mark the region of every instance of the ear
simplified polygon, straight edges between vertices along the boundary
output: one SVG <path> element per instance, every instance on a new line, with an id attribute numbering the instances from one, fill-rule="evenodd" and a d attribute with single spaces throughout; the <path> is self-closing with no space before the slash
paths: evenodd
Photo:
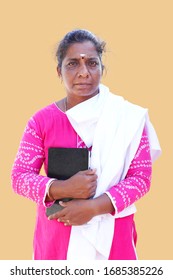
<path id="1" fill-rule="evenodd" d="M 59 78 L 62 78 L 61 72 L 61 68 L 57 66 L 57 71 Z"/>
<path id="2" fill-rule="evenodd" d="M 102 76 L 105 69 L 105 66 L 102 64 L 101 68 L 102 66 Z"/>

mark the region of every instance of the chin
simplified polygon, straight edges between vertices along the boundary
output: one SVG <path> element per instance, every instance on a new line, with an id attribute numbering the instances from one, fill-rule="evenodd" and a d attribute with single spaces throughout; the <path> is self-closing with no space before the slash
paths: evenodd
<path id="1" fill-rule="evenodd" d="M 90 97 L 91 95 L 91 97 L 97 94 L 98 94 L 99 90 L 99 88 L 94 89 L 90 90 L 88 90 L 83 88 L 81 89 L 77 89 L 79 90 L 75 91 L 75 95 L 81 96 L 82 98 L 82 96 L 85 97 Z"/>

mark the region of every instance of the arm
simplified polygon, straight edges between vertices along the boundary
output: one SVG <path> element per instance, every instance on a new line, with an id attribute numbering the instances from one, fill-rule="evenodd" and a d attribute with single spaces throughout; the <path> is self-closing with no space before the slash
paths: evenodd
<path id="1" fill-rule="evenodd" d="M 82 200 L 68 202 L 61 205 L 66 208 L 61 211 L 49 217 L 51 219 L 58 219 L 63 222 L 69 220 L 71 225 L 78 225 L 83 224 L 87 222 L 93 217 L 97 215 L 109 213 L 118 213 L 124 209 L 132 204 L 143 196 L 149 191 L 151 178 L 151 161 L 149 143 L 147 135 L 144 129 L 138 149 L 132 162 L 127 173 L 126 178 L 113 187 L 111 187 L 109 191 L 94 199 L 81 201 Z"/>
<path id="2" fill-rule="evenodd" d="M 68 197 L 73 198 L 80 199 L 88 199 L 89 197 L 93 197 L 95 193 L 97 185 L 97 179 L 96 170 L 94 169 L 90 169 L 88 170 L 80 171 L 68 179 L 62 181 L 58 180 L 54 180 L 51 184 L 46 199 L 46 201 L 50 201 L 57 200 Z"/>
<path id="3" fill-rule="evenodd" d="M 107 194 L 110 198 L 118 214 L 120 212 L 138 200 L 142 197 L 148 192 L 150 188 L 152 168 L 152 164 L 151 160 L 150 151 L 149 141 L 145 129 L 144 129 L 138 149 L 133 160 L 132 161 L 126 176 L 125 179 L 120 182 L 116 185 L 110 188 Z"/>
<path id="4" fill-rule="evenodd" d="M 44 199 L 46 187 L 50 179 L 45 176 L 39 175 L 40 170 L 44 161 L 45 157 L 43 144 L 43 140 L 40 134 L 35 119 L 31 118 L 28 123 L 25 129 L 19 148 L 16 158 L 13 165 L 11 177 L 13 190 L 18 194 L 30 199 L 38 204 L 42 204 Z"/>
<path id="5" fill-rule="evenodd" d="M 45 206 L 50 206 L 53 200 L 62 198 L 66 197 L 79 198 L 87 198 L 93 196 L 95 193 L 97 177 L 94 170 L 88 170 L 79 172 L 73 176 L 69 179 L 64 181 L 58 180 L 53 180 L 53 182 L 51 178 L 45 176 L 39 175 L 39 173 L 45 159 L 44 143 L 42 135 L 39 126 L 34 118 L 31 118 L 27 125 L 13 166 L 12 173 L 12 186 L 15 192 L 21 195 L 34 201 L 39 204 L 45 204 Z M 47 190 L 49 189 L 48 194 L 47 196 Z"/>

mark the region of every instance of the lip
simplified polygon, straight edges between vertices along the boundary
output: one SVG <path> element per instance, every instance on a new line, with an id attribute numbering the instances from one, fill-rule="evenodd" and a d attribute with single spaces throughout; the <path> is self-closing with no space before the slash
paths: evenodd
<path id="1" fill-rule="evenodd" d="M 92 84 L 88 83 L 75 83 L 75 85 L 82 86 L 88 86 Z"/>
<path id="2" fill-rule="evenodd" d="M 75 83 L 75 87 L 79 89 L 87 89 L 91 87 L 91 84 L 87 83 Z"/>

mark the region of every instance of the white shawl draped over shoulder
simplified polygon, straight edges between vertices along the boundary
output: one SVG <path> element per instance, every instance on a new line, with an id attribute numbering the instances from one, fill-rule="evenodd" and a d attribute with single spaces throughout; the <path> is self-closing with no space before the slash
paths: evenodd
<path id="1" fill-rule="evenodd" d="M 131 162 L 133 159 L 138 148 L 144 127 L 146 126 L 150 144 L 151 156 L 153 161 L 159 156 L 161 151 L 158 139 L 154 129 L 149 119 L 147 110 L 139 106 L 133 104 L 116 95 L 112 94 L 107 87 L 101 84 L 99 87 L 99 94 L 77 105 L 66 112 L 68 119 L 77 133 L 89 148 L 92 146 L 91 163 L 91 168 L 96 168 L 98 177 L 97 190 L 95 196 L 96 197 L 106 192 L 112 186 L 124 179 L 126 175 Z M 110 214 L 99 215 L 95 217 L 85 225 L 72 227 L 68 250 L 67 259 L 76 260 L 108 259 L 112 242 L 114 230 L 114 223 L 116 218 L 130 215 L 136 211 L 134 204 L 114 216 Z"/>

